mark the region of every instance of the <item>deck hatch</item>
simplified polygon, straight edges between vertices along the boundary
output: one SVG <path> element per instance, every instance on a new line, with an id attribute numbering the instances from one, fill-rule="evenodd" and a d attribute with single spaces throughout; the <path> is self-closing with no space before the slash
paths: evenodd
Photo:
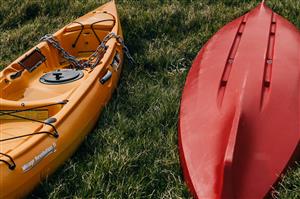
<path id="1" fill-rule="evenodd" d="M 40 78 L 40 82 L 44 84 L 56 85 L 60 84 L 64 84 L 76 81 L 80 79 L 84 76 L 84 74 L 81 70 L 69 69 L 60 69 L 58 70 L 52 71 L 45 74 Z"/>

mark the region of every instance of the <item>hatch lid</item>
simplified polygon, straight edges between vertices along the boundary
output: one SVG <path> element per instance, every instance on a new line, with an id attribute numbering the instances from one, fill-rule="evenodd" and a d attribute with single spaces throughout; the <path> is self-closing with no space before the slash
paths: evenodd
<path id="1" fill-rule="evenodd" d="M 40 78 L 40 82 L 46 84 L 56 85 L 59 84 L 64 84 L 76 81 L 80 79 L 84 76 L 84 74 L 81 70 L 69 69 L 57 69 L 59 70 L 52 71 L 45 74 Z"/>

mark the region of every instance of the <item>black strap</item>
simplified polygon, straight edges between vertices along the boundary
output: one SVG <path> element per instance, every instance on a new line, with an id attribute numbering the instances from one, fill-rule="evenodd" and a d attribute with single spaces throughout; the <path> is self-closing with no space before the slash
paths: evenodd
<path id="1" fill-rule="evenodd" d="M 14 170 L 16 167 L 16 165 L 13 159 L 8 155 L 0 152 L 0 155 L 2 155 L 10 159 L 11 162 L 9 162 L 5 160 L 0 159 L 0 162 L 3 162 L 9 166 L 7 167 L 11 170 Z"/>
<path id="2" fill-rule="evenodd" d="M 30 108 L 21 110 L 16 110 L 4 112 L 0 112 L 0 116 L 5 115 L 7 115 L 15 113 L 24 112 L 34 110 L 48 107 L 58 105 L 64 105 L 68 103 L 68 100 L 63 100 L 63 101 L 56 103 L 42 106 Z"/>
<path id="3" fill-rule="evenodd" d="M 22 135 L 8 138 L 4 139 L 0 139 L 0 142 L 2 142 L 17 139 L 34 135 L 44 134 L 48 134 L 54 136 L 52 137 L 58 138 L 59 136 L 58 132 L 55 126 L 48 122 L 42 121 L 37 120 L 20 116 L 12 114 L 15 113 L 17 113 L 34 110 L 47 107 L 56 105 L 65 104 L 69 101 L 66 100 L 58 103 L 42 106 L 37 107 L 21 110 L 10 111 L 6 112 L 0 113 L 0 116 L 5 115 L 7 115 L 21 119 L 27 120 L 39 123 L 50 126 L 52 127 L 54 131 L 53 133 L 44 131 L 40 132 L 38 132 L 27 134 Z"/>
<path id="4" fill-rule="evenodd" d="M 51 132 L 44 131 L 27 134 L 17 136 L 3 139 L 0 139 L 0 142 L 3 142 L 11 140 L 17 139 L 34 135 L 45 134 L 51 135 L 52 136 L 56 138 L 60 137 L 59 136 L 58 132 L 55 126 L 51 124 L 51 121 L 51 120 L 41 121 L 33 119 L 20 116 L 13 114 L 17 113 L 34 110 L 57 105 L 62 105 L 67 103 L 69 101 L 65 100 L 64 101 L 53 104 L 46 105 L 32 108 L 22 110 L 18 110 L 8 111 L 0 113 L 0 116 L 5 115 L 7 115 L 18 118 L 35 122 L 41 123 L 52 127 L 54 132 L 53 133 Z M 0 155 L 2 155 L 8 158 L 9 158 L 10 162 L 6 161 L 7 160 L 0 159 L 0 162 L 3 162 L 8 165 L 8 166 L 10 170 L 14 170 L 16 166 L 16 165 L 12 157 L 6 154 L 0 152 Z M 53 120 L 52 121 L 56 121 L 57 120 Z"/>

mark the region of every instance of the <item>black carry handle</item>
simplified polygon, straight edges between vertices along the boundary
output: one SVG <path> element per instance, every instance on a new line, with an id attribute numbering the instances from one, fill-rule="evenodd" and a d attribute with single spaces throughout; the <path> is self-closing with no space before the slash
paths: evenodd
<path id="1" fill-rule="evenodd" d="M 112 73 L 109 69 L 104 76 L 100 79 L 100 83 L 102 84 L 104 84 L 112 77 Z"/>

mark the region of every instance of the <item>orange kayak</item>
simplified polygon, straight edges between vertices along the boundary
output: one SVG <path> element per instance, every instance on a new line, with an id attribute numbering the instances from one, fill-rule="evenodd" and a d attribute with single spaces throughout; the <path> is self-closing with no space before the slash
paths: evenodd
<path id="1" fill-rule="evenodd" d="M 123 50 L 124 46 L 122 32 L 116 8 L 115 2 L 111 1 L 69 24 L 51 36 L 47 36 L 36 46 L 12 63 L 0 73 L 0 194 L 0 198 L 19 198 L 27 195 L 47 176 L 55 171 L 65 160 L 69 158 L 97 122 L 100 113 L 111 97 L 119 79 L 123 61 Z"/>

